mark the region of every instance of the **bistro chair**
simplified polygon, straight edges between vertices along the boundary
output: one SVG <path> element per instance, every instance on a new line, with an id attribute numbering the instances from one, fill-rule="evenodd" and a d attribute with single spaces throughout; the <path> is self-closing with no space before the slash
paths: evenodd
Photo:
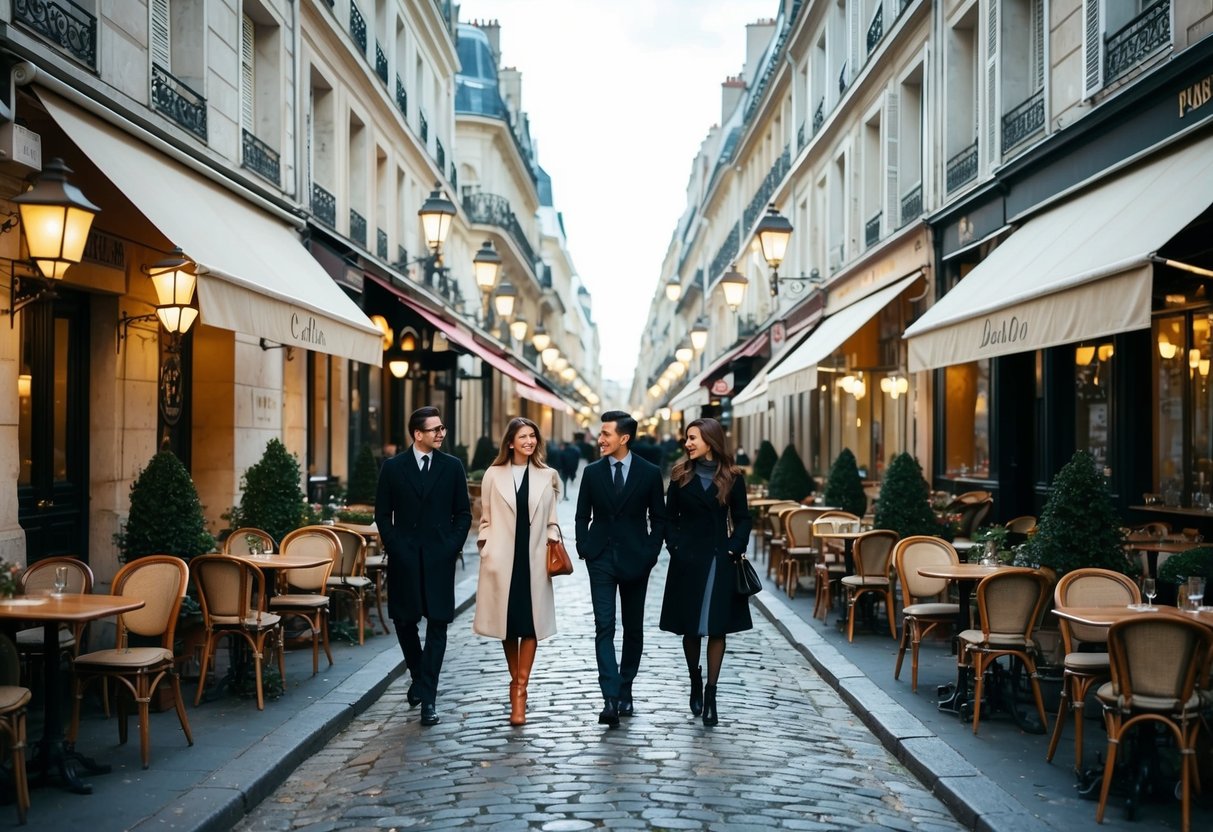
<path id="1" fill-rule="evenodd" d="M 250 527 L 244 527 L 235 530 L 228 535 L 223 544 L 223 554 L 248 555 L 273 553 L 275 544 L 272 536 L 266 531 Z"/>
<path id="2" fill-rule="evenodd" d="M 193 558 L 190 567 L 199 596 L 206 640 L 203 648 L 198 687 L 194 704 L 200 704 L 205 687 L 208 669 L 213 665 L 218 642 L 225 637 L 243 640 L 252 652 L 257 708 L 264 710 L 262 670 L 265 653 L 276 648 L 279 672 L 285 689 L 285 671 L 282 647 L 282 631 L 280 615 L 266 611 L 266 587 L 264 574 L 260 568 L 244 560 L 226 555 L 204 555 Z"/>
<path id="3" fill-rule="evenodd" d="M 72 594 L 91 594 L 95 577 L 88 565 L 75 557 L 61 556 L 42 559 L 29 566 L 20 578 L 21 592 L 25 595 L 38 595 L 53 592 L 56 568 L 61 566 L 67 569 L 67 584 L 64 592 Z M 44 648 L 44 630 L 41 626 L 21 629 L 16 635 L 16 648 L 24 660 L 30 660 L 41 656 Z M 81 622 L 72 625 L 60 624 L 58 638 L 59 655 L 70 658 L 79 653 L 87 623 Z"/>
<path id="4" fill-rule="evenodd" d="M 843 576 L 840 581 L 846 593 L 848 622 L 847 627 L 848 642 L 852 642 L 857 602 L 865 595 L 875 595 L 885 602 L 891 638 L 896 638 L 895 621 L 896 616 L 891 573 L 891 555 L 898 538 L 897 532 L 889 530 L 875 530 L 864 533 L 854 541 L 853 554 L 856 574 Z"/>
<path id="5" fill-rule="evenodd" d="M 981 630 L 967 629 L 958 634 L 960 653 L 958 661 L 967 661 L 975 674 L 973 732 L 978 733 L 985 673 L 999 657 L 1007 656 L 1019 659 L 1027 669 L 1035 703 L 1042 723 L 1047 729 L 1047 721 L 1034 658 L 1037 648 L 1032 634 L 1047 598 L 1050 587 L 1049 579 L 1038 571 L 1030 569 L 1010 569 L 990 574 L 978 583 L 976 593 Z"/>
<path id="6" fill-rule="evenodd" d="M 269 610 L 281 616 L 302 619 L 308 623 L 313 655 L 313 676 L 318 673 L 319 646 L 322 640 L 329 666 L 334 665 L 329 642 L 328 619 L 330 598 L 326 593 L 328 580 L 335 564 L 340 559 L 341 549 L 339 538 L 328 528 L 306 527 L 290 532 L 283 538 L 280 549 L 282 555 L 301 554 L 323 555 L 329 559 L 322 566 L 284 570 L 280 584 L 284 591 L 269 598 Z"/>
<path id="7" fill-rule="evenodd" d="M 139 716 L 142 766 L 145 770 L 150 765 L 150 699 L 166 676 L 172 685 L 177 715 L 188 744 L 194 744 L 181 693 L 173 647 L 175 629 L 181 604 L 187 588 L 189 571 L 184 560 L 168 555 L 151 555 L 129 562 L 114 577 L 111 587 L 112 595 L 143 600 L 144 607 L 117 616 L 115 649 L 95 651 L 79 656 L 73 661 L 74 697 L 71 725 L 67 739 L 74 744 L 78 734 L 81 702 L 87 685 L 98 679 L 107 687 L 111 679 L 120 682 L 134 699 Z M 120 742 L 124 744 L 128 738 L 124 696 L 118 696 L 118 725 Z M 159 640 L 159 646 L 131 647 L 129 641 L 132 636 Z"/>
<path id="8" fill-rule="evenodd" d="M 834 593 L 839 585 L 837 581 L 846 574 L 846 569 L 842 545 L 839 541 L 818 540 L 817 536 L 819 532 L 833 532 L 835 521 L 859 522 L 860 518 L 852 513 L 841 511 L 822 512 L 812 523 L 813 538 L 817 543 L 818 552 L 814 567 L 815 597 L 813 617 L 825 620 L 831 607 Z"/>
<path id="9" fill-rule="evenodd" d="M 0 634 L 0 735 L 7 744 L 11 758 L 11 777 L 19 823 L 24 826 L 31 803 L 25 758 L 26 738 L 26 710 L 31 698 L 30 689 L 19 686 L 20 664 L 17 649 L 14 644 L 7 636 Z"/>
<path id="10" fill-rule="evenodd" d="M 946 601 L 949 583 L 947 579 L 926 577 L 918 574 L 922 567 L 959 564 L 959 559 L 955 549 L 943 539 L 934 536 L 916 535 L 900 540 L 895 547 L 893 556 L 896 573 L 901 584 L 903 601 L 902 631 L 893 678 L 898 679 L 907 646 L 911 649 L 911 690 L 916 693 L 919 662 L 919 648 L 921 640 L 939 627 L 953 628 L 959 613 L 959 604 Z"/>
<path id="11" fill-rule="evenodd" d="M 962 504 L 958 510 L 960 515 L 959 528 L 956 535 L 956 540 L 970 540 L 977 529 L 981 527 L 985 519 L 991 510 L 993 502 L 992 498 L 987 498 L 973 502 Z"/>
<path id="12" fill-rule="evenodd" d="M 1037 517 L 1030 515 L 1023 515 L 1011 519 L 1004 524 L 1008 534 L 1007 545 L 1015 545 L 1025 542 L 1030 535 L 1035 531 L 1037 524 Z"/>
<path id="13" fill-rule="evenodd" d="M 783 570 L 781 577 L 784 589 L 789 599 L 794 599 L 799 586 L 799 581 L 802 571 L 808 574 L 810 565 L 815 561 L 818 551 L 814 544 L 812 532 L 812 522 L 815 511 L 809 509 L 801 508 L 788 511 L 783 517 L 783 523 L 785 539 Z"/>
<path id="14" fill-rule="evenodd" d="M 354 606 L 354 621 L 358 631 L 358 645 L 364 645 L 367 619 L 366 612 L 366 596 L 374 591 L 374 582 L 365 575 L 366 539 L 360 534 L 351 530 L 335 526 L 326 528 L 336 534 L 341 550 L 340 560 L 334 565 L 333 572 L 327 580 L 327 590 L 330 597 L 337 595 L 348 597 Z"/>
<path id="15" fill-rule="evenodd" d="M 1059 624 L 1064 647 L 1063 680 L 1059 706 L 1046 757 L 1046 761 L 1052 761 L 1062 733 L 1068 711 L 1073 713 L 1075 725 L 1075 770 L 1082 772 L 1083 711 L 1085 699 L 1092 686 L 1110 680 L 1109 654 L 1103 650 L 1096 652 L 1080 650 L 1083 645 L 1098 645 L 1106 648 L 1107 628 L 1087 625 L 1060 619 Z M 1118 572 L 1096 568 L 1084 568 L 1069 572 L 1060 579 L 1054 591 L 1054 606 L 1096 607 L 1103 606 L 1123 608 L 1131 604 L 1140 603 L 1140 590 L 1132 579 Z"/>
<path id="16" fill-rule="evenodd" d="M 783 515 L 787 512 L 800 508 L 801 504 L 789 501 L 769 506 L 766 519 L 769 533 L 767 544 L 768 555 L 766 573 L 769 579 L 774 574 L 777 583 L 779 579 L 779 573 L 782 567 L 787 542 L 783 527 Z"/>
<path id="17" fill-rule="evenodd" d="M 801 507 L 800 503 L 794 501 L 786 500 L 769 505 L 762 509 L 762 533 L 761 548 L 765 550 L 767 558 L 767 577 L 771 577 L 771 547 L 781 535 L 776 533 L 774 524 L 776 515 L 784 509 Z M 781 539 L 778 545 L 782 545 Z"/>
<path id="18" fill-rule="evenodd" d="M 384 612 L 383 604 L 387 594 L 386 584 L 387 566 L 387 555 L 382 549 L 381 540 L 376 536 L 367 538 L 367 552 L 364 560 L 365 574 L 371 581 L 375 607 L 379 622 L 384 634 L 390 633 Z"/>
<path id="19" fill-rule="evenodd" d="M 1198 777 L 1197 739 L 1202 721 L 1208 716 L 1213 702 L 1206 691 L 1199 691 L 1198 686 L 1207 680 L 1213 641 L 1213 630 L 1198 622 L 1179 615 L 1141 615 L 1115 622 L 1108 630 L 1108 648 L 1111 680 L 1099 688 L 1097 696 L 1103 706 L 1108 743 L 1096 821 L 1102 823 L 1116 762 L 1131 728 L 1152 721 L 1172 732 L 1178 746 L 1181 771 L 1181 829 L 1186 832 L 1190 829 L 1190 796 L 1192 780 Z M 1153 736 L 1138 741 L 1153 744 Z"/>

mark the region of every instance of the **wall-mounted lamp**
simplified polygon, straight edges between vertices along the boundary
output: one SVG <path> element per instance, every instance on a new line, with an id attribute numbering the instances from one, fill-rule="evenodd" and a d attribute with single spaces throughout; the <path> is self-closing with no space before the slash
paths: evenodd
<path id="1" fill-rule="evenodd" d="M 734 312 L 739 308 L 743 300 L 748 283 L 748 279 L 736 270 L 736 265 L 734 262 L 720 280 L 726 303 Z"/>
<path id="2" fill-rule="evenodd" d="M 517 290 L 508 282 L 504 282 L 498 288 L 496 293 L 493 298 L 494 308 L 499 318 L 507 319 L 512 316 L 514 308 L 518 295 Z"/>
<path id="3" fill-rule="evenodd" d="M 490 299 L 499 277 L 503 261 L 501 255 L 495 250 L 491 241 L 486 240 L 473 258 L 473 269 L 476 283 L 481 293 L 482 301 L 482 323 L 487 327 L 490 307 Z"/>
<path id="4" fill-rule="evenodd" d="M 669 278 L 665 285 L 665 294 L 668 300 L 673 303 L 678 302 L 682 295 L 682 287 L 681 282 L 678 276 L 674 275 Z"/>
<path id="5" fill-rule="evenodd" d="M 408 374 L 410 367 L 410 362 L 406 360 L 398 358 L 388 360 L 388 369 L 393 376 L 398 379 L 403 379 Z"/>
<path id="6" fill-rule="evenodd" d="M 510 335 L 517 341 L 521 342 L 525 340 L 527 335 L 529 326 L 528 323 L 522 315 L 518 315 L 509 325 Z"/>
<path id="7" fill-rule="evenodd" d="M 370 320 L 382 333 L 382 342 L 384 351 L 390 349 L 394 342 L 394 334 L 389 323 L 383 315 L 371 315 Z"/>
<path id="8" fill-rule="evenodd" d="M 149 266 L 142 266 L 141 270 L 151 279 L 157 298 L 155 313 L 135 316 L 121 314 L 117 331 L 117 347 L 119 351 L 131 324 L 140 321 L 158 319 L 170 336 L 168 347 L 170 352 L 178 350 L 180 339 L 199 317 L 199 311 L 193 304 L 197 280 L 195 263 L 177 246 L 165 257 Z M 278 348 L 267 345 L 263 337 L 262 349 Z M 286 346 L 290 360 L 290 348 Z"/>
<path id="9" fill-rule="evenodd" d="M 774 203 L 770 203 L 766 214 L 758 224 L 755 230 L 764 258 L 772 271 L 771 287 L 770 292 L 773 297 L 778 295 L 780 278 L 777 271 L 785 257 L 788 244 L 793 232 L 793 226 L 777 209 Z M 798 281 L 802 278 L 790 278 L 790 280 Z"/>
<path id="10" fill-rule="evenodd" d="M 881 390 L 895 400 L 908 392 L 908 379 L 903 376 L 894 376 L 883 377 L 880 382 Z"/>
<path id="11" fill-rule="evenodd" d="M 1080 366 L 1088 366 L 1094 360 L 1096 349 L 1094 346 L 1081 346 L 1076 348 L 1075 357 L 1076 364 Z"/>
<path id="12" fill-rule="evenodd" d="M 1166 360 L 1170 360 L 1174 358 L 1178 351 L 1177 345 L 1171 344 L 1166 333 L 1159 333 L 1157 344 L 1160 357 Z"/>
<path id="13" fill-rule="evenodd" d="M 853 396 L 857 401 L 863 398 L 866 393 L 866 384 L 863 379 L 863 374 L 861 370 L 857 375 L 846 374 L 839 380 L 839 385 L 843 391 Z"/>
<path id="14" fill-rule="evenodd" d="M 435 257 L 440 257 L 442 247 L 449 232 L 452 220 L 457 213 L 455 205 L 442 193 L 440 183 L 435 181 L 434 189 L 418 211 L 422 223 L 426 244 Z"/>
<path id="15" fill-rule="evenodd" d="M 558 348 L 554 346 L 549 346 L 541 351 L 541 360 L 545 368 L 551 369 L 556 361 L 560 356 L 560 352 Z"/>
<path id="16" fill-rule="evenodd" d="M 552 341 L 551 337 L 547 332 L 541 321 L 535 328 L 532 334 L 532 344 L 537 352 L 542 353 L 550 346 Z"/>
<path id="17" fill-rule="evenodd" d="M 695 352 L 690 339 L 682 341 L 675 350 L 675 358 L 684 365 L 690 363 L 694 356 Z"/>
<path id="18" fill-rule="evenodd" d="M 708 323 L 706 317 L 701 315 L 695 322 L 690 331 L 690 336 L 692 348 L 696 353 L 701 352 L 706 346 L 709 332 Z"/>

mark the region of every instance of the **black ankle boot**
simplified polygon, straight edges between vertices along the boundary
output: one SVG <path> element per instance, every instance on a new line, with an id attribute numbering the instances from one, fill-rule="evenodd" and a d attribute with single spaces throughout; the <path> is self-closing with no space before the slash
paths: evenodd
<path id="1" fill-rule="evenodd" d="M 697 667 L 691 675 L 691 684 L 689 702 L 689 707 L 691 712 L 694 716 L 698 716 L 702 713 L 704 704 L 703 700 L 704 692 L 703 694 L 702 672 L 701 667 Z"/>
<path id="2" fill-rule="evenodd" d="M 708 684 L 704 689 L 702 719 L 704 726 L 715 726 L 718 721 L 716 697 L 717 686 Z"/>

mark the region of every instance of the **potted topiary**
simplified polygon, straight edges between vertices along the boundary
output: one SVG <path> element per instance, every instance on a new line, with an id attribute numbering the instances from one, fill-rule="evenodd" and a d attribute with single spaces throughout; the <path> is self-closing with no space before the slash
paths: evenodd
<path id="1" fill-rule="evenodd" d="M 774 499 L 801 501 L 813 493 L 816 487 L 814 480 L 808 473 L 798 453 L 793 445 L 789 444 L 777 461 L 771 474 L 769 485 L 769 496 Z"/>
<path id="2" fill-rule="evenodd" d="M 1051 568 L 1059 577 L 1072 570 L 1085 567 L 1099 567 L 1131 575 L 1139 571 L 1125 551 L 1121 519 L 1116 513 L 1105 481 L 1097 469 L 1093 458 L 1088 452 L 1080 450 L 1062 467 L 1053 480 L 1049 496 L 1037 525 L 1036 531 L 1023 547 L 1023 554 L 1027 562 Z"/>
<path id="3" fill-rule="evenodd" d="M 914 535 L 927 535 L 947 537 L 946 528 L 940 524 L 931 508 L 930 499 L 930 490 L 918 461 L 908 453 L 904 452 L 895 456 L 886 470 L 874 514 L 874 524 L 876 528 L 893 530 L 902 538 Z"/>
<path id="4" fill-rule="evenodd" d="M 491 465 L 497 454 L 497 448 L 489 437 L 485 436 L 481 436 L 477 441 L 474 453 L 470 465 L 469 470 L 474 471 L 484 471 Z"/>
<path id="5" fill-rule="evenodd" d="M 194 483 L 185 467 L 170 450 L 162 450 L 153 457 L 132 483 L 130 491 L 130 510 L 125 527 L 113 538 L 124 562 L 152 554 L 171 554 L 187 561 L 196 555 L 211 551 L 216 543 L 213 536 L 207 531 L 203 512 Z"/>
<path id="6" fill-rule="evenodd" d="M 373 504 L 376 492 L 378 479 L 378 469 L 370 444 L 363 444 L 355 460 L 350 476 L 346 497 L 347 502 L 351 504 Z"/>
<path id="7" fill-rule="evenodd" d="M 778 455 L 772 444 L 764 439 L 761 443 L 753 463 L 753 474 L 760 478 L 762 482 L 769 482 L 774 468 L 778 460 Z"/>
<path id="8" fill-rule="evenodd" d="M 241 480 L 242 496 L 239 505 L 231 511 L 230 518 L 233 528 L 250 527 L 262 529 L 278 542 L 289 532 L 303 525 L 307 506 L 301 484 L 302 475 L 297 458 L 287 450 L 281 441 L 275 438 L 270 440 L 261 459 L 246 470 Z"/>
<path id="9" fill-rule="evenodd" d="M 859 474 L 855 456 L 849 448 L 844 448 L 831 466 L 823 496 L 825 504 L 862 517 L 867 509 L 867 499 Z"/>
<path id="10" fill-rule="evenodd" d="M 1169 556 L 1159 568 L 1157 581 L 1159 603 L 1172 603 L 1172 599 L 1178 598 L 1180 589 L 1190 577 L 1205 577 L 1206 586 L 1213 584 L 1213 546 L 1202 546 Z"/>

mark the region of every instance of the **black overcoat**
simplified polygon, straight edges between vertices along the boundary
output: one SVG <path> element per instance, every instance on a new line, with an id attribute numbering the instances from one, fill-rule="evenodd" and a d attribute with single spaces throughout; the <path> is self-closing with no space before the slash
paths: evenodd
<path id="1" fill-rule="evenodd" d="M 705 491 L 696 475 L 692 477 L 684 487 L 671 480 L 667 493 L 667 546 L 670 556 L 660 620 L 660 629 L 682 635 L 697 635 L 710 564 L 715 560 L 716 570 L 709 610 L 707 634 L 715 636 L 751 629 L 752 623 L 747 597 L 736 594 L 736 576 L 733 555 L 747 551 L 752 522 L 747 506 L 744 477 L 736 476 L 726 506 L 719 505 L 715 482 Z M 727 532 L 728 516 L 732 514 L 733 532 L 731 538 Z"/>
<path id="2" fill-rule="evenodd" d="M 423 478 L 411 448 L 384 462 L 379 478 L 376 499 L 375 519 L 388 561 L 389 614 L 392 620 L 414 622 L 424 616 L 431 620 L 450 623 L 454 617 L 454 589 L 456 560 L 464 545 L 471 525 L 470 503 L 465 472 L 458 459 L 438 451 L 432 452 L 430 472 Z"/>

